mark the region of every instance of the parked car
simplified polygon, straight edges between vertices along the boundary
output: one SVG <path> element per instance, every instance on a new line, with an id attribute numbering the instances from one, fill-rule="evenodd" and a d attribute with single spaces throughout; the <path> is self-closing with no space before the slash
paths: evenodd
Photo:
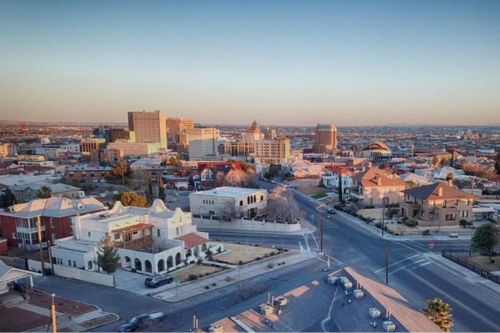
<path id="1" fill-rule="evenodd" d="M 168 284 L 173 282 L 173 277 L 166 275 L 158 275 L 153 277 L 149 277 L 145 279 L 145 285 L 150 288 L 156 288 L 163 285 Z"/>
<path id="2" fill-rule="evenodd" d="M 332 208 L 329 208 L 327 212 L 332 215 L 336 214 L 336 210 Z"/>

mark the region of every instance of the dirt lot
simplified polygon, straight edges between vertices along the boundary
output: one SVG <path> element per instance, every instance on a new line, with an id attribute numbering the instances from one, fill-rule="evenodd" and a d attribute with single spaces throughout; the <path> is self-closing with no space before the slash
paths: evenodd
<path id="1" fill-rule="evenodd" d="M 188 281 L 190 275 L 195 275 L 201 278 L 201 277 L 216 273 L 220 271 L 224 270 L 224 268 L 216 266 L 203 265 L 199 265 L 195 264 L 188 267 L 187 268 L 172 272 L 170 275 L 175 278 L 179 279 L 181 283 L 182 282 Z"/>
<path id="2" fill-rule="evenodd" d="M 496 256 L 491 258 L 494 260 L 494 264 L 490 262 L 490 258 L 486 256 L 474 256 L 469 259 L 474 262 L 491 271 L 499 271 L 500 269 L 500 256 Z"/>
<path id="3" fill-rule="evenodd" d="M 76 315 L 85 313 L 96 310 L 97 308 L 91 305 L 85 304 L 80 302 L 67 299 L 55 296 L 55 302 L 58 312 L 71 314 Z M 36 290 L 28 290 L 29 297 L 30 295 L 29 303 L 35 305 L 48 309 L 50 309 L 52 302 L 51 295 L 46 294 Z"/>
<path id="4" fill-rule="evenodd" d="M 358 211 L 358 214 L 364 217 L 371 218 L 378 220 L 381 220 L 382 218 L 382 208 L 375 208 L 371 209 L 362 209 Z"/>
<path id="5" fill-rule="evenodd" d="M 43 316 L 26 310 L 13 307 L 14 308 L 8 308 L 0 307 L 0 332 L 21 332 L 37 327 L 44 325 L 50 322 L 50 317 Z M 11 319 L 16 318 L 16 321 Z"/>
<path id="6" fill-rule="evenodd" d="M 230 264 L 238 265 L 240 261 L 244 264 L 275 254 L 278 254 L 278 250 L 270 248 L 260 247 L 255 246 L 243 245 L 231 243 L 224 243 L 225 252 L 214 256 L 214 260 Z"/>
<path id="7" fill-rule="evenodd" d="M 314 195 L 325 192 L 325 188 L 321 187 L 318 186 L 320 180 L 319 178 L 317 179 L 302 179 L 294 180 L 289 182 L 290 186 L 293 186 L 297 188 L 297 190 L 309 196 Z"/>

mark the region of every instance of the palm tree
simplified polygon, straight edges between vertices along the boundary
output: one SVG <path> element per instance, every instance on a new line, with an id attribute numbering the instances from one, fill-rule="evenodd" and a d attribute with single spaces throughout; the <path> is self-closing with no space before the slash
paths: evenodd
<path id="1" fill-rule="evenodd" d="M 450 305 L 444 302 L 438 298 L 428 300 L 427 307 L 424 311 L 427 313 L 427 317 L 437 325 L 442 331 L 446 332 L 450 332 L 450 330 L 453 325 L 453 321 L 451 312 L 452 312 Z"/>

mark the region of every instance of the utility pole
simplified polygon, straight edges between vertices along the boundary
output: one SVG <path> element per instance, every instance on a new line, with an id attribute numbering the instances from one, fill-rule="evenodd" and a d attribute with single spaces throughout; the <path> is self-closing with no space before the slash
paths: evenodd
<path id="1" fill-rule="evenodd" d="M 320 253 L 323 253 L 323 219 L 324 218 L 320 217 Z"/>
<path id="2" fill-rule="evenodd" d="M 43 276 L 45 269 L 44 257 L 43 252 L 42 233 L 41 226 L 41 222 L 40 215 L 38 215 L 37 218 L 37 227 L 39 244 L 40 258 L 41 266 L 41 270 Z"/>
<path id="3" fill-rule="evenodd" d="M 57 333 L 57 314 L 54 300 L 55 296 L 54 292 L 52 295 L 51 316 L 52 318 L 52 331 L 53 333 Z"/>
<path id="4" fill-rule="evenodd" d="M 388 253 L 387 244 L 384 244 L 384 248 L 385 262 L 385 282 L 387 286 L 389 284 L 388 277 L 388 272 L 389 268 L 388 263 Z"/>

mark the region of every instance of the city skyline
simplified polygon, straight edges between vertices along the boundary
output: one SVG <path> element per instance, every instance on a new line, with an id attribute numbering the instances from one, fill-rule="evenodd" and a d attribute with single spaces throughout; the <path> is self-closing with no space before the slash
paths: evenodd
<path id="1" fill-rule="evenodd" d="M 500 3 L 492 1 L 393 2 L 383 1 L 358 3 L 333 1 L 296 2 L 167 2 L 127 3 L 111 1 L 101 2 L 25 2 L 0 3 L 0 34 L 5 46 L 0 73 L 0 118 L 4 120 L 35 121 L 126 122 L 127 111 L 161 110 L 169 117 L 191 118 L 202 124 L 246 124 L 254 120 L 262 124 L 314 126 L 318 123 L 334 123 L 338 126 L 408 124 L 488 125 L 500 123 L 500 97 L 496 92 L 500 84 L 500 41 L 496 37 L 500 31 Z"/>

